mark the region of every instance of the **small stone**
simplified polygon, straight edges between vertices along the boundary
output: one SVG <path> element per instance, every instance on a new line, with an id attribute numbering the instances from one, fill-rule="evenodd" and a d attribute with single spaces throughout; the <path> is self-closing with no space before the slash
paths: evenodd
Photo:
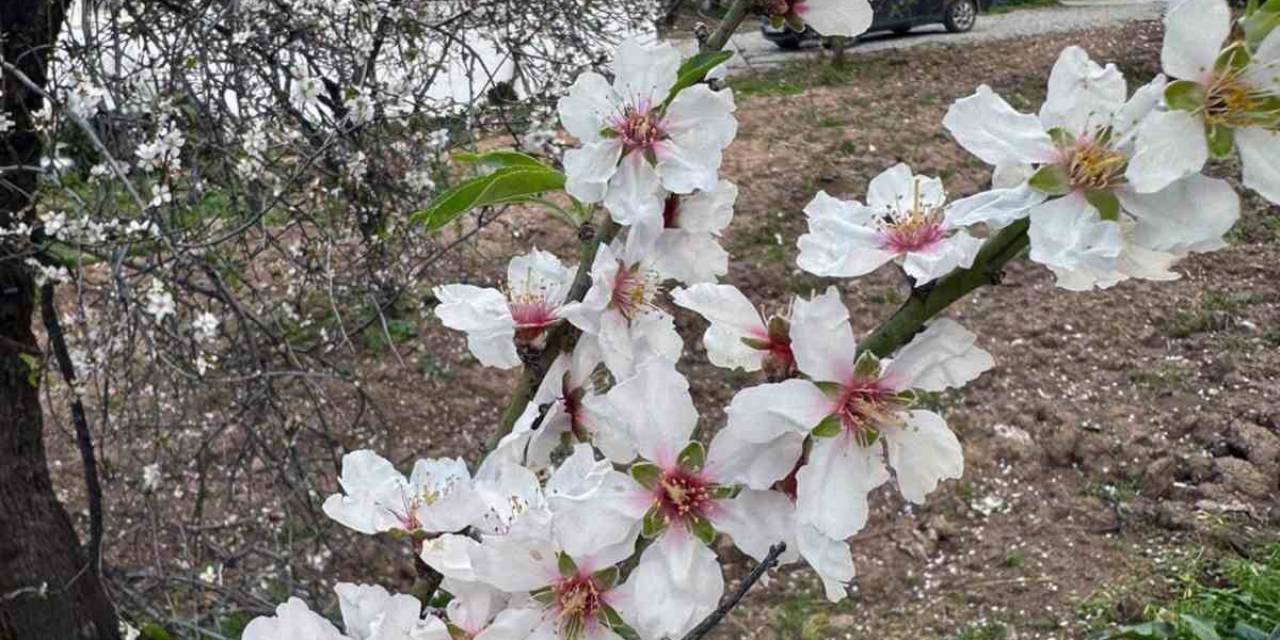
<path id="1" fill-rule="evenodd" d="M 1142 481 L 1142 490 L 1145 495 L 1152 498 L 1159 498 L 1166 497 L 1172 490 L 1178 466 L 1176 461 L 1170 457 L 1164 457 L 1151 462 L 1144 471 Z"/>
<path id="2" fill-rule="evenodd" d="M 1215 468 L 1224 483 L 1236 491 L 1253 498 L 1260 499 L 1271 497 L 1276 490 L 1268 476 L 1257 469 L 1252 463 L 1238 458 L 1228 457 L 1222 457 L 1215 460 Z"/>

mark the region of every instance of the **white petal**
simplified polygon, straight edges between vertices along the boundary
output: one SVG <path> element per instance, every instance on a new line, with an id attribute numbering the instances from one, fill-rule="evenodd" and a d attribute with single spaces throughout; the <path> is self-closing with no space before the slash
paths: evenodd
<path id="1" fill-rule="evenodd" d="M 582 566 L 587 562 L 597 571 L 632 556 L 647 504 L 633 499 L 632 493 L 645 493 L 630 477 L 614 469 L 608 460 L 596 460 L 591 446 L 587 444 L 575 445 L 573 454 L 565 460 L 548 481 L 546 489 L 548 503 L 554 515 L 553 526 L 559 547 Z"/>
<path id="2" fill-rule="evenodd" d="M 1049 201 L 1032 209 L 1029 236 L 1031 244 L 1030 256 L 1032 260 L 1058 270 L 1071 270 L 1086 269 L 1113 272 L 1124 242 L 1118 224 L 1101 220 L 1096 210 L 1077 192 Z"/>
<path id="3" fill-rule="evenodd" d="M 878 447 L 861 447 L 846 433 L 835 437 L 814 439 L 808 463 L 797 472 L 797 514 L 800 522 L 810 524 L 829 537 L 842 540 L 852 536 L 865 525 L 868 514 L 867 497 L 869 492 L 889 479 Z"/>
<path id="4" fill-rule="evenodd" d="M 1228 37 L 1231 27 L 1231 14 L 1229 6 L 1222 0 L 1179 0 L 1170 4 L 1165 17 L 1165 33 L 1161 57 L 1163 67 L 1166 73 L 1177 78 L 1199 82 L 1212 69 L 1224 41 Z"/>
<path id="5" fill-rule="evenodd" d="M 561 121 L 567 131 L 583 143 L 597 142 L 600 138 L 600 132 L 610 124 L 608 120 L 619 113 L 618 98 L 605 78 L 593 72 L 587 72 L 580 75 L 568 89 L 566 95 L 558 101 L 558 110 Z"/>
<path id="6" fill-rule="evenodd" d="M 679 51 L 673 46 L 665 42 L 647 45 L 634 36 L 620 43 L 613 60 L 614 90 L 632 106 L 655 106 L 665 100 L 676 81 L 681 59 Z"/>
<path id="7" fill-rule="evenodd" d="M 1127 167 L 1125 177 L 1138 192 L 1154 192 L 1165 188 L 1176 180 L 1200 171 L 1208 159 L 1209 153 L 1203 122 L 1200 118 L 1186 111 L 1174 110 L 1153 112 L 1138 126 L 1134 154 Z"/>
<path id="8" fill-rule="evenodd" d="M 574 270 L 566 266 L 553 254 L 535 248 L 527 254 L 513 257 L 508 266 L 508 287 L 513 292 L 538 292 L 550 303 L 557 305 L 563 302 L 574 277 Z"/>
<path id="9" fill-rule="evenodd" d="M 798 368 L 815 380 L 843 383 L 850 379 L 856 355 L 856 343 L 849 320 L 848 310 L 842 301 L 838 290 L 833 285 L 827 291 L 808 300 L 797 298 L 793 306 L 790 333 L 792 340 L 791 346 Z"/>
<path id="10" fill-rule="evenodd" d="M 841 602 L 848 594 L 848 588 L 855 576 L 855 569 L 849 544 L 840 539 L 835 539 L 825 535 L 812 525 L 800 524 L 797 528 L 796 537 L 797 549 L 806 562 L 812 567 L 822 580 L 827 599 L 832 602 Z"/>
<path id="11" fill-rule="evenodd" d="M 596 142 L 586 143 L 581 147 L 567 150 L 563 159 L 566 178 L 565 188 L 568 193 L 584 203 L 600 202 L 605 197 L 609 182 L 617 170 L 618 162 L 621 156 L 622 144 L 615 139 L 602 139 Z"/>
<path id="12" fill-rule="evenodd" d="M 389 507 L 403 510 L 405 497 L 411 493 L 406 480 L 389 461 L 368 450 L 359 450 L 344 454 L 339 481 L 346 495 L 336 494 L 329 496 L 322 506 L 326 515 L 343 525 L 365 534 L 374 534 L 394 528 L 400 524 L 396 513 L 389 512 Z"/>
<path id="13" fill-rule="evenodd" d="M 1272 31 L 1258 46 L 1257 50 L 1252 53 L 1252 61 L 1245 71 L 1244 78 L 1249 85 L 1260 88 L 1273 94 L 1280 94 L 1280 29 Z"/>
<path id="14" fill-rule="evenodd" d="M 425 563 L 448 579 L 470 582 L 477 580 L 471 562 L 471 553 L 479 543 L 466 535 L 454 534 L 445 534 L 423 540 L 420 556 Z"/>
<path id="15" fill-rule="evenodd" d="M 551 584 L 559 577 L 556 549 L 551 539 L 550 526 L 513 528 L 508 534 L 486 536 L 480 545 L 472 549 L 472 564 L 478 581 L 498 589 L 512 593 L 530 592 Z"/>
<path id="16" fill-rule="evenodd" d="M 714 552 L 687 534 L 670 530 L 643 551 L 639 563 L 621 589 L 630 595 L 628 605 L 619 611 L 644 638 L 679 638 L 690 630 L 716 607 L 724 589 L 723 576 Z"/>
<path id="17" fill-rule="evenodd" d="M 414 495 L 426 498 L 414 512 L 424 530 L 430 532 L 455 532 L 466 528 L 481 515 L 472 492 L 470 475 L 464 461 L 458 459 L 426 459 L 417 461 L 410 478 L 410 484 Z"/>
<path id="18" fill-rule="evenodd" d="M 883 383 L 895 389 L 918 389 L 934 392 L 950 388 L 960 388 L 994 366 L 994 360 L 990 354 L 976 345 L 977 336 L 956 322 L 947 318 L 940 318 L 929 324 L 928 328 L 897 352 L 884 369 Z"/>
<path id="19" fill-rule="evenodd" d="M 1042 126 L 1046 128 L 1061 127 L 1076 135 L 1093 131 L 1099 127 L 1111 124 L 1114 114 L 1124 106 L 1127 94 L 1126 83 L 1120 71 L 1112 64 L 1103 67 L 1094 62 L 1083 49 L 1077 46 L 1069 46 L 1062 51 L 1051 72 L 1048 84 L 1047 96 L 1039 113 Z"/>
<path id="20" fill-rule="evenodd" d="M 795 558 L 797 554 L 793 538 L 796 526 L 794 505 L 786 495 L 776 491 L 758 491 L 749 489 L 741 491 L 734 499 L 719 502 L 720 508 L 713 521 L 717 530 L 730 536 L 738 549 L 758 562 L 762 561 L 768 554 L 772 545 L 782 541 L 788 545 L 788 550 L 780 557 L 789 560 Z"/>
<path id="21" fill-rule="evenodd" d="M 1012 189 L 1023 185 L 1035 174 L 1035 168 L 1032 164 L 1020 162 L 995 165 L 992 173 L 991 184 L 992 189 Z"/>
<path id="22" fill-rule="evenodd" d="M 909 411 L 905 424 L 901 427 L 887 429 L 883 432 L 886 442 L 889 464 L 893 468 L 902 496 L 914 504 L 923 504 L 927 494 L 933 491 L 941 480 L 960 478 L 964 467 L 963 452 L 960 443 L 941 417 L 931 411 Z"/>
<path id="23" fill-rule="evenodd" d="M 703 283 L 672 291 L 672 299 L 676 304 L 702 315 L 710 324 L 704 336 L 708 357 L 713 364 L 726 368 L 740 367 L 747 371 L 759 370 L 765 352 L 751 348 L 741 341 L 745 337 L 768 339 L 768 333 L 760 314 L 746 297 L 735 286 Z"/>
<path id="24" fill-rule="evenodd" d="M 402 594 L 394 596 L 381 586 L 340 583 L 333 588 L 339 599 L 339 604 L 347 635 L 354 640 L 405 640 L 412 629 L 417 626 L 421 604 L 413 596 Z"/>
<path id="25" fill-rule="evenodd" d="M 1028 215 L 1031 208 L 1043 202 L 1047 198 L 1044 194 L 1023 184 L 1012 188 L 991 190 L 952 202 L 946 210 L 946 222 L 948 226 L 955 227 L 984 223 L 993 228 L 1001 228 Z"/>
<path id="26" fill-rule="evenodd" d="M 466 332 L 469 351 L 484 365 L 501 368 L 511 368 L 521 364 L 514 343 L 515 325 L 510 312 L 506 296 L 499 290 L 460 284 L 436 286 L 433 291 L 440 302 L 435 308 L 434 312 L 444 325 L 452 329 Z"/>
<path id="27" fill-rule="evenodd" d="M 894 253 L 882 248 L 883 242 L 875 224 L 877 217 L 875 211 L 856 202 L 843 202 L 820 191 L 804 210 L 809 222 L 809 232 L 801 236 L 797 242 L 800 252 L 797 258 L 797 266 L 816 275 L 831 277 L 856 277 L 869 273 L 893 258 Z"/>
<path id="28" fill-rule="evenodd" d="M 877 210 L 887 209 L 896 212 L 910 212 L 917 202 L 924 208 L 937 208 L 946 198 L 941 181 L 937 177 L 915 176 L 907 164 L 899 163 L 879 174 L 870 181 L 867 194 L 867 206 Z"/>
<path id="29" fill-rule="evenodd" d="M 480 583 L 455 580 L 446 576 L 440 587 L 452 596 L 446 609 L 450 623 L 470 634 L 477 634 L 487 626 L 495 614 L 499 613 L 507 603 L 507 597 L 505 593 Z"/>
<path id="30" fill-rule="evenodd" d="M 699 417 L 690 395 L 687 381 L 671 363 L 653 359 L 636 368 L 635 375 L 614 386 L 607 394 L 608 401 L 616 416 L 627 426 L 641 456 L 664 467 L 674 464 L 676 456 L 689 440 Z"/>
<path id="31" fill-rule="evenodd" d="M 655 146 L 655 152 L 658 162 L 656 169 L 661 179 L 662 187 L 676 194 L 688 194 L 698 190 L 710 190 L 715 188 L 719 178 L 718 173 L 722 160 L 722 150 L 706 138 L 695 133 L 691 133 L 677 138 L 672 138 L 661 141 Z"/>
<path id="32" fill-rule="evenodd" d="M 1002 98 L 994 93 L 988 85 L 981 85 L 974 95 L 955 101 L 942 121 L 961 146 L 991 166 L 1025 163 L 1038 163 L 1050 161 L 1054 158 L 1056 151 L 1044 127 L 1036 116 L 1017 112 Z"/>
<path id="33" fill-rule="evenodd" d="M 706 146 L 718 151 L 726 147 L 736 135 L 737 123 L 733 113 L 736 109 L 731 90 L 714 91 L 706 84 L 696 84 L 681 91 L 671 103 L 662 122 L 662 126 L 671 137 L 696 146 Z M 713 185 L 705 190 L 715 189 Z"/>
<path id="34" fill-rule="evenodd" d="M 965 231 L 960 231 L 950 237 L 941 240 L 925 250 L 909 252 L 905 257 L 903 268 L 907 275 L 913 279 L 917 286 L 933 281 L 959 268 L 970 268 L 983 243 L 981 239 L 975 238 Z"/>
<path id="35" fill-rule="evenodd" d="M 1131 137 L 1137 128 L 1145 121 L 1147 117 L 1157 112 L 1164 101 L 1164 93 L 1168 84 L 1167 78 L 1163 74 L 1159 74 L 1148 83 L 1135 90 L 1132 96 L 1116 114 L 1112 123 L 1114 133 L 1117 138 L 1123 140 Z"/>
<path id="36" fill-rule="evenodd" d="M 793 379 L 778 383 L 762 384 L 739 391 L 726 409 L 727 429 L 746 441 L 759 444 L 770 442 L 786 433 L 806 434 L 833 411 L 833 401 L 811 382 L 799 379 Z"/>
<path id="37" fill-rule="evenodd" d="M 865 0 L 805 0 L 795 7 L 805 23 L 823 36 L 837 36 L 852 37 L 862 34 L 872 25 L 873 13 L 870 3 Z"/>
<path id="38" fill-rule="evenodd" d="M 1172 184 L 1157 193 L 1133 193 L 1125 189 L 1118 192 L 1123 208 L 1137 219 L 1138 223 L 1132 232 L 1131 240 L 1145 248 L 1158 251 L 1176 253 L 1212 251 L 1226 246 L 1223 235 L 1228 232 L 1239 218 L 1240 210 L 1239 198 L 1232 187 L 1224 180 L 1193 174 Z"/>
<path id="39" fill-rule="evenodd" d="M 1171 270 L 1181 256 L 1177 254 L 1150 250 L 1134 243 L 1130 243 L 1125 246 L 1124 251 L 1121 255 L 1118 270 L 1129 277 L 1133 278 L 1158 281 L 1169 281 L 1179 279 L 1181 275 Z"/>
<path id="40" fill-rule="evenodd" d="M 738 196 L 738 187 L 730 181 L 721 179 L 713 191 L 700 191 L 680 199 L 676 223 L 679 228 L 687 231 L 714 234 L 718 234 L 730 224 L 734 213 L 734 206 Z"/>
<path id="41" fill-rule="evenodd" d="M 262 616 L 254 619 L 246 626 L 242 634 L 242 640 L 348 640 L 328 620 L 312 611 L 303 601 L 295 597 L 291 597 L 284 603 L 278 606 L 274 616 Z"/>
<path id="42" fill-rule="evenodd" d="M 615 221 L 623 225 L 634 225 L 644 220 L 653 221 L 662 219 L 663 203 L 658 174 L 641 153 L 632 152 L 623 157 L 617 171 L 610 180 L 608 191 L 604 198 L 604 204 Z"/>
<path id="43" fill-rule="evenodd" d="M 1240 154 L 1243 167 L 1243 182 L 1245 186 L 1255 191 L 1274 204 L 1280 204 L 1280 132 L 1264 130 L 1260 128 L 1252 127 L 1235 130 L 1235 142 Z"/>
<path id="44" fill-rule="evenodd" d="M 723 483 L 743 484 L 754 489 L 767 489 L 790 474 L 802 454 L 805 434 L 797 431 L 784 431 L 773 439 L 760 443 L 747 441 L 735 429 L 725 428 L 716 433 L 711 442 L 708 452 L 706 466 L 707 473 Z"/>
<path id="45" fill-rule="evenodd" d="M 530 608 L 520 608 L 518 609 L 507 609 L 498 614 L 493 623 L 475 636 L 472 640 L 525 640 L 543 621 L 543 610 Z"/>
<path id="46" fill-rule="evenodd" d="M 690 232 L 679 229 L 667 229 L 660 234 L 651 254 L 652 266 L 664 279 L 673 279 L 686 284 L 713 282 L 728 272 L 729 255 L 714 235 L 708 233 Z"/>
<path id="47" fill-rule="evenodd" d="M 569 303 L 562 307 L 560 314 L 576 327 L 588 334 L 596 334 L 600 332 L 601 316 L 611 301 L 614 286 L 620 266 L 617 255 L 609 245 L 603 245 L 598 250 L 591 269 L 592 285 L 581 302 Z"/>

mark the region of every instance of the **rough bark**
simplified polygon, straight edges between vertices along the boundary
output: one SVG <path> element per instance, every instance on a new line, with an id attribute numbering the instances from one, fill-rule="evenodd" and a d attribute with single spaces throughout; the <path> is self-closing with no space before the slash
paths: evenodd
<path id="1" fill-rule="evenodd" d="M 44 361 L 32 329 L 36 297 L 35 284 L 17 245 L 0 243 L 0 640 L 118 639 L 119 633 L 117 616 L 99 578 L 89 562 L 68 516 L 53 491 L 43 442 L 43 421 L 33 367 Z M 41 97 L 8 73 L 3 73 L 2 109 L 14 125 L 0 136 L 0 167 L 8 167 L 0 178 L 0 227 L 32 219 L 37 180 L 34 171 L 10 168 L 38 166 L 43 143 L 33 130 L 31 115 L 41 107 Z M 50 53 L 66 9 L 61 0 L 0 0 L 0 31 L 4 60 L 43 87 Z"/>

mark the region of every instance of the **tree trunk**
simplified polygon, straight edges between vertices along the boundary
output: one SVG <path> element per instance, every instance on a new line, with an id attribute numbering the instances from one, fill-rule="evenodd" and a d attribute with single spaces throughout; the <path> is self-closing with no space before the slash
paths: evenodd
<path id="1" fill-rule="evenodd" d="M 0 640 L 119 639 L 118 619 L 96 572 L 92 570 L 68 515 L 56 498 L 49 474 L 42 437 L 42 413 L 33 369 L 43 361 L 32 327 L 36 291 L 30 270 L 25 266 L 20 245 L 0 239 Z M 5 62 L 17 68 L 37 86 L 44 86 L 49 55 L 65 14 L 64 0 L 0 0 L 0 38 Z M 42 140 L 34 133 L 30 115 L 41 107 L 42 97 L 8 69 L 0 71 L 3 81 L 2 107 L 12 125 L 0 135 L 0 167 L 30 167 L 39 165 Z M 34 202 L 38 178 L 32 170 L 5 170 L 0 179 L 0 228 L 34 220 Z"/>

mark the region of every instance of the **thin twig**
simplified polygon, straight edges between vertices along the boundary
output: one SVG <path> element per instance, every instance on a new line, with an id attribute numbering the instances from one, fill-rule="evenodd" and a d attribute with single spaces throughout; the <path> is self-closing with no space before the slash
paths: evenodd
<path id="1" fill-rule="evenodd" d="M 782 553 L 786 551 L 787 545 L 783 542 L 779 542 L 771 546 L 768 553 L 744 580 L 737 590 L 725 598 L 717 608 L 688 633 L 681 640 L 698 640 L 703 637 L 713 629 L 738 605 L 755 583 L 759 581 L 767 571 L 776 566 Z"/>

